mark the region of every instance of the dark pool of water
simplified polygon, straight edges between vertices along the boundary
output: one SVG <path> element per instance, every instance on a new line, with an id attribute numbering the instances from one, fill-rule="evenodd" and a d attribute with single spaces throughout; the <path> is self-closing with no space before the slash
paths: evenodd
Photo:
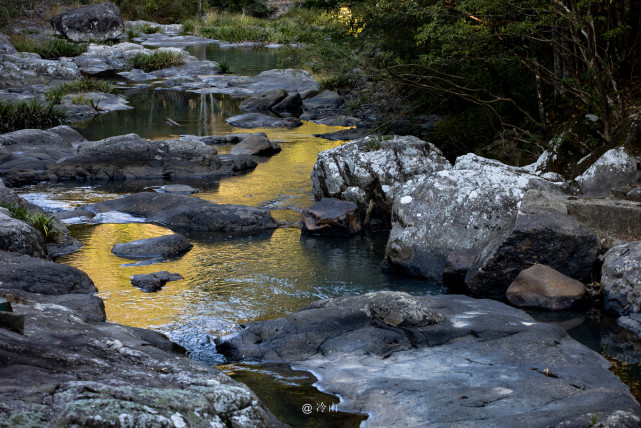
<path id="1" fill-rule="evenodd" d="M 222 48 L 217 44 L 209 44 L 205 45 L 188 46 L 184 49 L 201 60 L 210 60 L 218 62 L 222 60 L 226 61 L 230 68 L 231 74 L 250 75 L 256 75 L 263 71 L 278 68 L 279 49 L 265 48 Z"/>

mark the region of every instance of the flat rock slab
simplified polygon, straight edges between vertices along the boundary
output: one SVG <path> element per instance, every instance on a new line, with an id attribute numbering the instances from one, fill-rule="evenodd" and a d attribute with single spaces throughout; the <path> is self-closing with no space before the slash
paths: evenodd
<path id="1" fill-rule="evenodd" d="M 221 204 L 214 204 L 189 195 L 163 194 L 148 192 L 143 192 L 117 199 L 98 203 L 87 207 L 97 213 L 116 211 L 144 218 L 148 221 L 162 224 L 171 228 L 207 231 L 221 231 L 252 232 L 272 229 L 278 227 L 278 223 L 273 219 L 268 210 L 241 205 Z"/>
<path id="2" fill-rule="evenodd" d="M 189 359 L 171 350 L 179 348 L 161 334 L 147 330 L 127 327 L 111 323 L 82 321 L 75 311 L 52 302 L 41 302 L 24 299 L 11 302 L 15 313 L 25 317 L 25 336 L 0 328 L 0 354 L 3 360 L 0 366 L 2 415 L 2 425 L 11 427 L 24 426 L 110 426 L 205 427 L 239 426 L 255 427 L 282 426 L 248 388 L 216 370 Z"/>
<path id="3" fill-rule="evenodd" d="M 358 211 L 358 207 L 355 203 L 332 198 L 324 198 L 311 207 L 303 211 L 301 221 L 301 231 L 304 233 L 322 235 L 337 235 L 346 236 L 358 233 L 362 230 L 362 225 Z"/>
<path id="4" fill-rule="evenodd" d="M 455 426 L 522 427 L 589 426 L 596 420 L 605 427 L 638 426 L 641 421 L 641 408 L 621 381 L 607 369 L 611 365 L 602 357 L 569 337 L 564 329 L 550 324 L 538 323 L 525 313 L 498 302 L 453 295 L 414 297 L 404 293 L 380 292 L 363 295 L 321 300 L 283 318 L 246 324 L 240 333 L 217 339 L 217 349 L 232 361 L 255 359 L 291 363 L 298 369 L 307 369 L 317 374 L 321 388 L 342 398 L 339 410 L 368 412 L 367 427 L 412 426 L 448 427 Z"/>
<path id="5" fill-rule="evenodd" d="M 160 257 L 165 258 L 174 257 L 185 253 L 190 250 L 193 246 L 185 236 L 180 234 L 174 234 L 153 238 L 136 240 L 125 243 L 115 244 L 111 251 L 113 254 L 119 257 L 134 259 L 147 258 L 153 258 Z"/>
<path id="6" fill-rule="evenodd" d="M 0 251 L 0 289 L 18 289 L 33 293 L 38 293 L 48 295 L 56 295 L 80 293 L 94 293 L 98 291 L 92 281 L 86 273 L 71 266 L 56 263 L 46 260 L 19 254 Z"/>
<path id="7" fill-rule="evenodd" d="M 535 265 L 522 271 L 510 285 L 506 293 L 507 299 L 513 306 L 537 308 L 548 310 L 562 310 L 571 308 L 579 304 L 586 295 L 587 291 L 584 284 L 566 276 L 548 266 L 540 264 Z"/>
<path id="8" fill-rule="evenodd" d="M 147 274 L 134 275 L 131 280 L 132 285 L 136 286 L 146 292 L 155 292 L 161 290 L 167 282 L 181 280 L 184 278 L 178 273 L 170 273 L 166 271 L 161 271 Z"/>
<path id="9" fill-rule="evenodd" d="M 225 120 L 229 125 L 241 128 L 295 128 L 302 125 L 302 121 L 296 118 L 290 117 L 285 118 L 281 117 L 277 117 L 259 113 L 248 113 L 231 117 Z"/>

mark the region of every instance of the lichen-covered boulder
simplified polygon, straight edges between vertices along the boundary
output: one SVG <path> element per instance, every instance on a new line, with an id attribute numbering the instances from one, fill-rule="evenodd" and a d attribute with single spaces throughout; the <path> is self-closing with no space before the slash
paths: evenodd
<path id="1" fill-rule="evenodd" d="M 105 41 L 114 39 L 124 32 L 124 23 L 119 8 L 114 4 L 109 2 L 85 6 L 62 13 L 51 18 L 50 22 L 56 34 L 67 38 L 75 42 Z"/>
<path id="2" fill-rule="evenodd" d="M 576 177 L 576 179 L 582 192 L 587 196 L 594 197 L 604 197 L 612 195 L 612 191 L 627 186 L 640 180 L 641 178 L 641 158 L 632 154 L 626 149 L 622 147 L 618 147 L 608 151 L 602 156 L 580 176 Z"/>
<path id="3" fill-rule="evenodd" d="M 535 308 L 549 310 L 562 310 L 571 308 L 579 304 L 586 294 L 586 288 L 584 284 L 566 276 L 555 270 L 543 264 L 536 264 L 531 267 L 522 271 L 510 285 L 506 293 L 507 300 L 514 306 Z"/>
<path id="4" fill-rule="evenodd" d="M 455 166 L 424 177 L 418 184 L 412 183 L 406 185 L 396 198 L 393 207 L 393 227 L 387 243 L 385 265 L 389 269 L 434 280 L 441 280 L 447 256 L 452 252 L 467 249 L 477 250 L 481 259 L 511 231 L 521 201 L 525 192 L 530 189 L 540 189 L 559 193 L 559 186 L 545 179 L 531 174 L 523 170 L 471 154 L 457 158 Z"/>
<path id="5" fill-rule="evenodd" d="M 373 221 L 383 227 L 389 227 L 393 203 L 401 188 L 409 183 L 439 171 L 450 169 L 451 165 L 434 145 L 412 136 L 405 136 L 386 139 L 378 137 L 369 137 L 341 145 L 333 149 L 319 153 L 311 175 L 313 192 L 315 199 L 328 198 L 336 198 L 356 203 L 366 225 Z"/>
<path id="6" fill-rule="evenodd" d="M 53 60 L 49 60 L 30 57 L 26 57 L 16 54 L 0 54 L 0 89 L 3 89 L 18 86 L 23 86 L 41 84 L 53 84 L 73 80 L 80 79 L 82 76 L 78 67 L 72 61 Z"/>
<path id="7" fill-rule="evenodd" d="M 641 241 L 638 241 L 614 247 L 605 254 L 604 262 L 602 268 L 602 275 L 601 282 L 603 289 L 604 306 L 606 310 L 613 312 L 620 315 L 628 315 L 641 312 Z"/>
<path id="8" fill-rule="evenodd" d="M 476 297 L 505 298 L 505 291 L 521 272 L 536 263 L 544 264 L 575 280 L 588 282 L 595 262 L 601 249 L 600 241 L 596 235 L 584 225 L 572 217 L 556 211 L 540 209 L 533 209 L 526 212 L 519 212 L 509 234 L 497 245 L 489 250 L 486 256 L 480 258 L 476 269 L 471 269 L 466 277 L 466 286 L 469 293 Z"/>

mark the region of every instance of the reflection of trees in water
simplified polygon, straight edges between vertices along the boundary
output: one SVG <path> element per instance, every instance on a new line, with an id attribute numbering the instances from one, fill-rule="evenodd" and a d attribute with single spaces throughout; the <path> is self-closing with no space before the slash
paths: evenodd
<path id="1" fill-rule="evenodd" d="M 158 90 L 150 89 L 128 95 L 129 103 L 135 109 L 124 111 L 119 111 L 101 115 L 87 122 L 73 125 L 90 140 L 97 140 L 111 136 L 132 133 L 136 133 L 145 138 L 164 138 L 173 134 L 186 134 L 209 135 L 225 132 L 229 127 L 224 120 L 239 113 L 238 105 L 241 100 L 227 95 L 215 94 L 199 94 L 170 90 Z M 171 118 L 182 126 L 173 128 L 165 123 L 165 118 Z"/>

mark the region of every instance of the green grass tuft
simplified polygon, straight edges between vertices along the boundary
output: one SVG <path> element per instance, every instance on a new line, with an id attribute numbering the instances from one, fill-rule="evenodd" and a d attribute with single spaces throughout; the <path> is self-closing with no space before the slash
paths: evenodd
<path id="1" fill-rule="evenodd" d="M 41 211 L 31 212 L 26 208 L 18 204 L 2 201 L 0 206 L 7 209 L 12 217 L 30 224 L 43 235 L 46 241 L 53 242 L 58 241 L 63 234 L 58 225 L 57 220 L 53 216 Z"/>
<path id="2" fill-rule="evenodd" d="M 33 52 L 38 54 L 44 59 L 56 59 L 62 57 L 73 57 L 78 56 L 86 51 L 88 44 L 84 43 L 75 43 L 59 38 L 55 38 L 49 39 L 43 42 L 38 42 L 31 38 L 22 36 L 12 37 L 11 42 L 18 51 L 25 52 Z"/>
<path id="3" fill-rule="evenodd" d="M 130 67 L 143 70 L 143 71 L 148 72 L 167 68 L 184 64 L 185 62 L 183 55 L 177 52 L 156 50 L 151 53 L 140 52 L 131 57 L 128 62 Z"/>
<path id="4" fill-rule="evenodd" d="M 35 100 L 30 101 L 10 102 L 0 102 L 0 133 L 12 132 L 17 130 L 31 128 L 50 128 L 62 124 L 68 115 L 65 112 L 55 109 L 53 103 L 45 104 Z"/>
<path id="5" fill-rule="evenodd" d="M 92 91 L 108 93 L 113 93 L 115 90 L 115 86 L 110 82 L 97 79 L 80 79 L 74 81 L 61 83 L 48 90 L 45 94 L 46 99 L 55 104 L 59 104 L 63 96 L 72 93 L 92 92 Z"/>
<path id="6" fill-rule="evenodd" d="M 220 73 L 225 74 L 229 74 L 231 73 L 231 69 L 229 64 L 226 59 L 220 59 L 222 60 L 218 61 L 218 68 Z"/>

